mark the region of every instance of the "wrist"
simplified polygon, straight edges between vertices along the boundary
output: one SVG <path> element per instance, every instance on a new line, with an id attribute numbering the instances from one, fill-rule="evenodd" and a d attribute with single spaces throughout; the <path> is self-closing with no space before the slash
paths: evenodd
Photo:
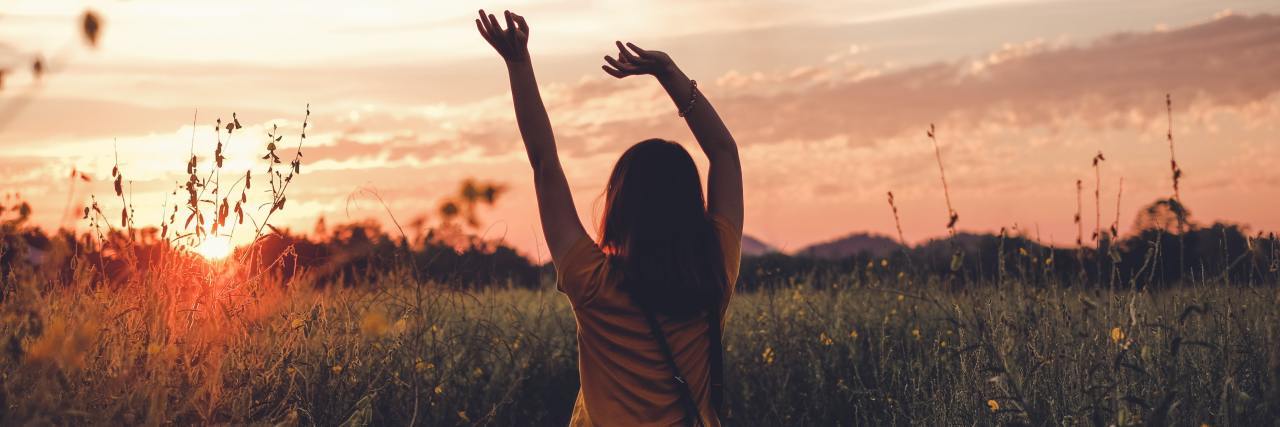
<path id="1" fill-rule="evenodd" d="M 653 74 L 660 82 L 672 82 L 687 79 L 681 70 L 673 63 L 663 68 L 660 72 Z"/>
<path id="2" fill-rule="evenodd" d="M 688 77 L 676 66 L 673 64 L 663 69 L 663 71 L 654 75 L 659 82 L 664 85 L 675 84 L 688 84 Z"/>
<path id="3" fill-rule="evenodd" d="M 503 58 L 506 65 L 509 69 L 524 68 L 531 67 L 531 61 L 529 55 L 525 54 L 518 58 Z"/>

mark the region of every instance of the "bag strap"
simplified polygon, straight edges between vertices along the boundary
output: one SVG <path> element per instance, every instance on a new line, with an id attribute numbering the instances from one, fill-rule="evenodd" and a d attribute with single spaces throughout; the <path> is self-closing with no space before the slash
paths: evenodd
<path id="1" fill-rule="evenodd" d="M 710 395 L 713 408 L 718 415 L 724 415 L 723 383 L 724 379 L 723 362 L 723 352 L 722 333 L 720 319 L 720 308 L 717 304 L 708 310 L 709 349 L 710 389 Z"/>
<path id="2" fill-rule="evenodd" d="M 686 412 L 686 425 L 693 426 L 708 426 L 702 418 L 687 381 L 681 374 L 664 333 L 654 314 L 649 310 L 641 307 L 650 328 L 651 333 L 656 340 L 675 381 L 680 395 L 680 401 Z M 722 349 L 720 339 L 720 330 L 718 310 L 712 309 L 708 314 L 710 346 L 709 355 L 709 365 L 711 381 L 711 396 L 714 409 L 719 412 L 722 399 Z"/>

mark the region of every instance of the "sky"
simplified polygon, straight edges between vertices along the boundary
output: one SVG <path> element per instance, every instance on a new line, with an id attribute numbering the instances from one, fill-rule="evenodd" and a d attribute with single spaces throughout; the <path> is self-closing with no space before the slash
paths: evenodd
<path id="1" fill-rule="evenodd" d="M 484 3 L 493 12 L 509 8 L 526 16 L 531 27 L 530 49 L 580 215 L 588 230 L 595 230 L 607 172 L 627 145 L 656 136 L 697 148 L 674 107 L 651 78 L 612 79 L 598 68 L 617 39 L 668 52 L 716 106 L 742 148 L 747 233 L 785 251 L 857 232 L 897 235 L 886 192 L 894 192 L 905 240 L 915 243 L 946 234 L 947 213 L 933 147 L 924 130 L 935 125 L 960 230 L 991 233 L 1005 227 L 1059 245 L 1075 244 L 1078 179 L 1083 181 L 1084 229 L 1118 220 L 1123 235 L 1141 206 L 1172 194 L 1165 96 L 1170 94 L 1177 161 L 1185 173 L 1180 196 L 1197 221 L 1246 224 L 1254 231 L 1280 231 L 1280 35 L 1280 3 L 1272 1 L 799 1 L 795 0 L 625 1 L 552 0 Z M 301 174 L 288 190 L 289 205 L 272 223 L 305 231 L 322 215 L 328 223 L 433 217 L 438 204 L 467 177 L 503 183 L 510 189 L 493 209 L 483 212 L 479 235 L 504 239 L 532 258 L 545 260 L 529 169 L 517 132 L 502 61 L 474 30 L 475 2 L 409 1 L 332 2 L 140 0 L 112 1 L 17 0 L 0 9 L 0 69 L 7 69 L 0 92 L 0 192 L 19 193 L 33 204 L 37 225 L 86 229 L 77 212 L 93 194 L 108 212 L 118 212 L 121 202 L 112 192 L 110 170 L 118 160 L 141 225 L 159 223 L 194 147 L 204 169 L 212 162 L 215 120 L 235 113 L 244 126 L 225 142 L 228 174 L 263 170 L 267 130 L 278 125 L 292 154 L 307 104 L 311 112 Z M 99 13 L 105 23 L 96 49 L 81 42 L 78 16 L 88 8 Z M 50 70 L 37 81 L 26 71 L 35 56 L 44 57 Z M 71 169 L 92 175 L 94 182 L 72 184 Z M 1095 172 L 1090 161 L 1100 150 L 1107 158 Z"/>

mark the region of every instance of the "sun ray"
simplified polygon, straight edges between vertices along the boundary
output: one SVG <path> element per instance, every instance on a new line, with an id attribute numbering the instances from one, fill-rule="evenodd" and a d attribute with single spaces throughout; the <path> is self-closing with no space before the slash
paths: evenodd
<path id="1" fill-rule="evenodd" d="M 230 238 L 226 236 L 215 236 L 205 237 L 192 251 L 211 261 L 216 261 L 224 259 L 230 255 L 234 248 L 230 241 Z"/>

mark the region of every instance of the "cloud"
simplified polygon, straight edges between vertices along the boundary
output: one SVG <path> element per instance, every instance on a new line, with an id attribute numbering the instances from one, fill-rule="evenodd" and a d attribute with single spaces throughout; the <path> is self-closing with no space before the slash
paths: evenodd
<path id="1" fill-rule="evenodd" d="M 743 145 L 776 143 L 786 140 L 820 140 L 843 135 L 854 145 L 871 144 L 907 133 L 918 133 L 931 122 L 945 122 L 956 128 L 998 123 L 1010 127 L 1049 126 L 1075 116 L 1101 128 L 1127 126 L 1164 116 L 1163 95 L 1173 93 L 1176 112 L 1185 111 L 1189 103 L 1237 107 L 1259 102 L 1280 89 L 1280 17 L 1226 15 L 1208 22 L 1168 31 L 1117 34 L 1085 45 L 1068 46 L 1040 41 L 1008 45 L 1003 49 L 976 59 L 898 69 L 875 70 L 855 64 L 807 67 L 773 75 L 730 73 L 707 90 Z M 657 115 L 579 123 L 576 129 L 556 129 L 578 137 L 576 150 L 594 148 L 598 141 L 611 138 L 630 141 L 656 133 L 678 132 L 669 123 L 669 101 L 655 101 L 653 92 L 629 90 L 607 91 L 597 82 L 583 82 L 562 97 L 567 100 L 564 115 L 574 115 L 593 110 L 602 117 L 633 116 L 637 107 L 646 112 L 653 101 L 665 108 Z M 618 115 L 598 113 L 599 108 L 617 109 Z"/>

